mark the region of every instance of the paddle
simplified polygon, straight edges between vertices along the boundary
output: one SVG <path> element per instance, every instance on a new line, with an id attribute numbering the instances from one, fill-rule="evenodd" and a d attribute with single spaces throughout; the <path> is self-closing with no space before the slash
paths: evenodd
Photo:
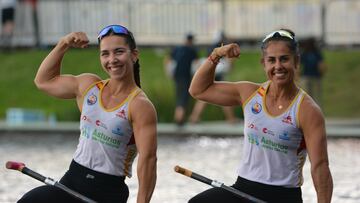
<path id="1" fill-rule="evenodd" d="M 51 185 L 61 189 L 62 190 L 77 198 L 78 199 L 88 203 L 96 203 L 96 201 L 90 199 L 79 193 L 52 179 L 53 178 L 46 177 L 26 167 L 24 163 L 18 162 L 8 161 L 6 164 L 6 168 L 8 169 L 17 170 L 23 173 L 48 185 Z"/>
<path id="2" fill-rule="evenodd" d="M 249 200 L 255 203 L 267 203 L 264 201 L 259 199 L 240 191 L 232 187 L 227 186 L 220 182 L 216 180 L 212 180 L 199 174 L 193 172 L 187 169 L 183 168 L 179 166 L 175 166 L 175 169 L 174 167 L 175 172 L 179 173 L 192 178 L 199 181 L 212 186 L 222 188 L 244 199 Z"/>

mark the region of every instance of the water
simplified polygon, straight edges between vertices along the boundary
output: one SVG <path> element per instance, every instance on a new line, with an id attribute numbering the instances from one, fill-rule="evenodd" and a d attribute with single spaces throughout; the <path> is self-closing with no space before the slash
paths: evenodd
<path id="1" fill-rule="evenodd" d="M 156 188 L 153 195 L 152 202 L 157 203 L 183 203 L 196 194 L 211 187 L 207 185 L 174 172 L 174 166 L 179 165 L 198 173 L 225 183 L 229 185 L 233 184 L 236 178 L 235 171 L 241 155 L 241 148 L 242 138 L 235 137 L 223 138 L 197 137 L 182 137 L 160 136 L 159 140 L 158 153 L 158 176 Z M 30 168 L 44 175 L 59 180 L 66 170 L 70 162 L 77 143 L 77 136 L 53 135 L 49 136 L 37 135 L 0 135 L 0 203 L 10 203 L 14 202 L 27 191 L 43 184 L 36 180 L 19 172 L 5 169 L 4 165 L 7 160 L 14 160 L 24 162 Z M 334 182 L 333 203 L 360 203 L 360 139 L 330 139 L 328 145 L 330 164 Z M 308 160 L 304 167 L 304 175 L 305 181 L 302 188 L 304 203 L 316 203 L 316 194 L 313 186 L 309 169 L 310 166 Z M 136 171 L 135 169 L 133 178 L 126 180 L 130 190 L 129 203 L 136 203 L 137 184 Z"/>

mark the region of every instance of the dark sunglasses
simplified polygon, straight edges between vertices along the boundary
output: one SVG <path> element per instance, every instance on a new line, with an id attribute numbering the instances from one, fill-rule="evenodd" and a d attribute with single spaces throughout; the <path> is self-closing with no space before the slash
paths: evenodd
<path id="1" fill-rule="evenodd" d="M 100 31 L 97 38 L 98 38 L 99 43 L 100 42 L 102 38 L 108 34 L 111 29 L 113 33 L 118 34 L 122 34 L 130 36 L 132 38 L 133 38 L 131 34 L 124 26 L 118 25 L 111 25 L 107 26 Z"/>
<path id="2" fill-rule="evenodd" d="M 279 37 L 283 37 L 288 38 L 292 40 L 294 40 L 294 37 L 288 32 L 284 30 L 277 30 L 279 31 L 275 31 L 267 35 L 266 36 L 262 41 L 262 43 L 263 43 L 269 39 L 277 36 Z"/>

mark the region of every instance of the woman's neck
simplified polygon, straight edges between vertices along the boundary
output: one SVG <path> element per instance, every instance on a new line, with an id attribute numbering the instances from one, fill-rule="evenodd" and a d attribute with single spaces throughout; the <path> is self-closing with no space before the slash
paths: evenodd
<path id="1" fill-rule="evenodd" d="M 275 83 L 270 83 L 267 93 L 271 98 L 284 99 L 292 99 L 297 93 L 299 89 L 294 83 L 289 84 L 281 86 L 277 85 L 273 84 Z"/>
<path id="2" fill-rule="evenodd" d="M 112 96 L 116 96 L 122 94 L 129 94 L 136 86 L 135 82 L 124 81 L 112 80 L 110 79 L 106 86 L 108 87 L 109 94 Z"/>

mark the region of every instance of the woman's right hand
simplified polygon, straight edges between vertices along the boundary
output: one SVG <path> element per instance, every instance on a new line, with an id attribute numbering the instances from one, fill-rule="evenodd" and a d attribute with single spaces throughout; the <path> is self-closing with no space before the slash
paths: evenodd
<path id="1" fill-rule="evenodd" d="M 70 99 L 71 98 L 80 98 L 83 91 L 91 84 L 96 81 L 101 80 L 98 76 L 91 74 L 83 74 L 76 76 L 69 74 L 61 74 L 61 63 L 66 52 L 70 47 L 81 48 L 85 48 L 89 43 L 88 38 L 85 33 L 81 32 L 73 32 L 61 38 L 58 43 L 54 48 L 45 58 L 42 62 L 39 68 L 34 81 L 38 89 L 42 90 L 48 94 L 58 98 Z"/>
<path id="2" fill-rule="evenodd" d="M 68 47 L 80 48 L 84 48 L 88 46 L 89 42 L 89 40 L 87 36 L 84 32 L 72 32 L 62 38 L 61 41 Z"/>
<path id="3" fill-rule="evenodd" d="M 227 45 L 215 48 L 212 54 L 216 55 L 214 56 L 219 58 L 224 57 L 231 58 L 235 58 L 240 56 L 240 47 L 239 45 L 235 43 L 230 43 L 232 44 L 227 44 Z"/>

